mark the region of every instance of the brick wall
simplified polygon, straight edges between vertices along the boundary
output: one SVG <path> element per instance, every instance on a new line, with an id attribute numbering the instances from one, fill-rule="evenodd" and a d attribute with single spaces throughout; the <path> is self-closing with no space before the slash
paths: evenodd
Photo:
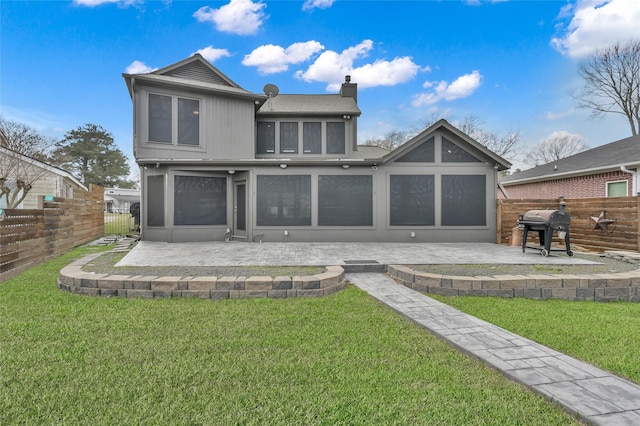
<path id="1" fill-rule="evenodd" d="M 518 185 L 505 186 L 510 199 L 554 199 L 559 196 L 563 196 L 567 198 L 597 198 L 606 197 L 606 182 L 627 180 L 628 192 L 627 196 L 633 196 L 632 179 L 632 175 L 617 171 L 584 176 L 572 177 Z M 504 199 L 503 194 L 499 192 L 499 198 Z"/>

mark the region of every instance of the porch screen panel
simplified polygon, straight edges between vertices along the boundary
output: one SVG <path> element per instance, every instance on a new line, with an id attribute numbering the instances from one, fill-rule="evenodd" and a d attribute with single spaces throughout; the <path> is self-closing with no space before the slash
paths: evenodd
<path id="1" fill-rule="evenodd" d="M 178 144 L 198 146 L 199 144 L 199 101 L 190 99 L 178 98 Z"/>
<path id="2" fill-rule="evenodd" d="M 172 143 L 172 97 L 163 95 L 149 94 L 148 102 L 149 112 L 149 121 L 148 126 L 149 136 L 149 140 L 155 142 Z"/>
<path id="3" fill-rule="evenodd" d="M 442 162 L 448 163 L 451 162 L 481 162 L 481 160 L 477 158 L 470 153 L 460 147 L 454 143 L 443 137 L 442 140 Z"/>
<path id="4" fill-rule="evenodd" d="M 345 122 L 326 122 L 326 146 L 327 144 L 326 150 L 327 154 L 345 154 Z"/>
<path id="5" fill-rule="evenodd" d="M 280 153 L 298 153 L 298 122 L 280 122 Z"/>
<path id="6" fill-rule="evenodd" d="M 275 153 L 275 122 L 257 122 L 257 154 L 271 154 Z"/>
<path id="7" fill-rule="evenodd" d="M 441 224 L 444 226 L 486 226 L 486 175 L 442 175 L 442 203 Z"/>
<path id="8" fill-rule="evenodd" d="M 165 227 L 164 206 L 164 175 L 158 175 L 156 176 L 147 176 L 147 190 L 146 188 L 147 197 L 146 210 L 147 226 L 152 227 Z"/>
<path id="9" fill-rule="evenodd" d="M 390 225 L 401 226 L 426 226 L 435 225 L 434 175 L 392 175 L 390 178 Z"/>
<path id="10" fill-rule="evenodd" d="M 322 152 L 321 131 L 322 123 L 318 122 L 303 122 L 303 153 L 308 154 L 321 154 Z"/>
<path id="11" fill-rule="evenodd" d="M 176 175 L 174 179 L 174 225 L 227 225 L 227 177 L 184 176 Z"/>
<path id="12" fill-rule="evenodd" d="M 394 161 L 397 162 L 404 162 L 427 163 L 433 163 L 435 158 L 434 149 L 435 145 L 433 136 L 405 154 L 399 158 Z"/>
<path id="13" fill-rule="evenodd" d="M 318 180 L 318 225 L 323 226 L 373 226 L 373 200 L 372 175 L 319 175 Z"/>
<path id="14" fill-rule="evenodd" d="M 307 175 L 257 175 L 257 226 L 311 226 L 311 177 Z"/>

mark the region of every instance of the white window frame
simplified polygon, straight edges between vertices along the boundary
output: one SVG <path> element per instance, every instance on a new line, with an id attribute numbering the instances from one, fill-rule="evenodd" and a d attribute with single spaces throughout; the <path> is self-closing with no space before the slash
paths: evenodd
<path id="1" fill-rule="evenodd" d="M 606 197 L 608 198 L 611 197 L 615 197 L 609 195 L 609 185 L 612 184 L 617 184 L 624 183 L 625 185 L 625 195 L 623 196 L 628 196 L 628 190 L 629 190 L 628 186 L 629 182 L 625 179 L 626 180 L 607 181 L 605 184 Z"/>

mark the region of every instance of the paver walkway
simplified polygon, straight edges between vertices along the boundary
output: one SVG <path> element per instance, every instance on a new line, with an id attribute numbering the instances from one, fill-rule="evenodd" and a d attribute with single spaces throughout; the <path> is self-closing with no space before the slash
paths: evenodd
<path id="1" fill-rule="evenodd" d="M 515 381 L 520 383 L 561 405 L 566 411 L 594 425 L 640 426 L 640 386 L 583 362 L 510 332 L 437 301 L 397 283 L 385 275 L 376 273 L 347 274 L 347 279 L 382 303 L 423 327 L 460 350 L 487 363 Z"/>

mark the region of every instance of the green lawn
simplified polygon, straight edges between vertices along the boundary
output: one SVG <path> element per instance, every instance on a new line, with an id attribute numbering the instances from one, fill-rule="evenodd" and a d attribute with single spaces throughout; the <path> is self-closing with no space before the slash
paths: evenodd
<path id="1" fill-rule="evenodd" d="M 28 271 L 0 285 L 0 424 L 105 424 L 310 425 L 317 424 L 540 425 L 575 424 L 574 420 L 546 401 L 516 385 L 478 361 L 468 358 L 352 287 L 329 297 L 310 299 L 265 299 L 210 301 L 195 299 L 165 299 L 151 300 L 89 297 L 70 294 L 54 287 L 58 270 L 77 256 L 97 249 L 81 248 Z"/>
<path id="2" fill-rule="evenodd" d="M 105 235 L 126 235 L 132 232 L 135 226 L 135 222 L 133 216 L 127 213 L 119 214 L 121 213 L 104 213 L 104 217 L 105 221 L 104 225 L 105 229 Z"/>
<path id="3" fill-rule="evenodd" d="M 583 360 L 618 375 L 623 376 L 640 384 L 640 303 L 613 302 L 608 303 L 594 302 L 579 302 L 563 300 L 549 300 L 541 301 L 526 299 L 487 298 L 479 297 L 445 297 L 428 295 L 456 308 L 559 351 Z"/>

